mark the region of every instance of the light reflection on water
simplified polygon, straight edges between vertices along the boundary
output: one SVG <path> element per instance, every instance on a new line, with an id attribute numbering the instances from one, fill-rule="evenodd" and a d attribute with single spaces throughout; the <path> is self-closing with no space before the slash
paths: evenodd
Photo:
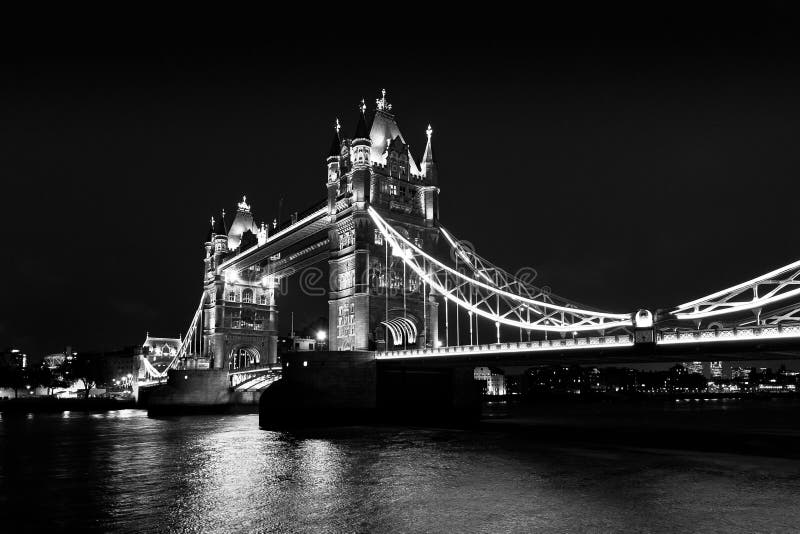
<path id="1" fill-rule="evenodd" d="M 258 430 L 256 415 L 150 419 L 141 411 L 125 410 L 89 415 L 77 412 L 0 419 L 0 521 L 22 521 L 31 529 L 143 532 L 378 532 L 635 531 L 786 531 L 797 527 L 800 516 L 795 503 L 800 495 L 800 461 L 705 453 L 579 448 L 566 444 L 536 444 L 530 439 L 500 432 L 388 428 L 355 428 L 328 430 L 306 435 Z"/>

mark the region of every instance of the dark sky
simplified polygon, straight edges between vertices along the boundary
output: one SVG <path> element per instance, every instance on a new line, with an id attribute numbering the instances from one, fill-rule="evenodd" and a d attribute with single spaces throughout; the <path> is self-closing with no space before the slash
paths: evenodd
<path id="1" fill-rule="evenodd" d="M 427 30 L 382 44 L 382 39 L 280 39 L 196 41 L 155 36 L 132 43 L 108 30 L 101 41 L 85 36 L 28 40 L 3 48 L 0 93 L 0 160 L 3 256 L 0 268 L 6 295 L 0 316 L 0 347 L 19 346 L 37 356 L 69 345 L 89 349 L 141 343 L 146 331 L 168 337 L 186 329 L 200 294 L 204 240 L 210 216 L 233 206 L 246 193 L 258 221 L 276 217 L 278 198 L 284 197 L 284 215 L 324 198 L 325 158 L 336 116 L 349 137 L 355 127 L 357 103 L 363 96 L 371 106 L 384 86 L 406 139 L 418 155 L 424 147 L 424 129 L 430 121 L 440 168 L 441 222 L 456 235 L 472 242 L 481 255 L 510 270 L 531 265 L 558 294 L 612 311 L 668 307 L 744 280 L 798 258 L 797 182 L 800 169 L 800 56 L 793 37 L 798 24 L 781 8 L 737 14 L 734 25 L 710 12 L 696 17 L 648 12 L 634 26 L 608 15 L 555 29 L 541 19 L 529 27 L 515 27 L 500 41 L 467 30 L 454 39 L 427 39 Z"/>

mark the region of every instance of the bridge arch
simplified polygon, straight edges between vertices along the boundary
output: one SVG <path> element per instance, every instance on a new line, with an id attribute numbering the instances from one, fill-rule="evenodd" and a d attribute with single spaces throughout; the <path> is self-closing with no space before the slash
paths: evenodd
<path id="1" fill-rule="evenodd" d="M 420 335 L 421 335 L 420 321 L 412 314 L 403 314 L 401 310 L 390 310 L 390 319 L 381 321 L 376 329 L 376 339 L 381 338 L 388 348 L 393 348 L 404 347 L 415 348 Z"/>
<path id="2" fill-rule="evenodd" d="M 255 347 L 251 345 L 239 344 L 232 349 L 228 357 L 228 368 L 230 371 L 237 370 L 256 365 L 261 364 L 261 355 L 259 350 Z"/>

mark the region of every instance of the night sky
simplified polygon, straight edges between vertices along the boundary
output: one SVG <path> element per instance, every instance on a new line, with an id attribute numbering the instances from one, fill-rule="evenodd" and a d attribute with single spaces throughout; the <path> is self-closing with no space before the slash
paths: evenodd
<path id="1" fill-rule="evenodd" d="M 632 30 L 584 21 L 561 33 L 543 22 L 509 33 L 515 40 L 478 39 L 469 30 L 453 40 L 426 39 L 423 31 L 393 46 L 371 41 L 356 55 L 353 41 L 282 39 L 208 43 L 174 38 L 133 44 L 123 38 L 31 40 L 3 51 L 0 93 L 0 164 L 5 300 L 0 312 L 0 348 L 17 345 L 36 357 L 71 345 L 86 351 L 142 343 L 146 332 L 171 337 L 186 329 L 200 296 L 205 237 L 211 216 L 229 210 L 246 194 L 258 222 L 272 220 L 283 197 L 283 218 L 325 198 L 325 158 L 337 116 L 348 138 L 356 127 L 358 101 L 364 97 L 371 109 L 384 86 L 404 136 L 419 160 L 430 122 L 440 171 L 440 221 L 457 236 L 473 243 L 479 254 L 512 271 L 530 265 L 558 295 L 616 312 L 669 307 L 745 280 L 799 258 L 797 204 L 800 167 L 800 57 L 794 37 L 797 25 L 780 8 L 755 14 L 740 13 L 734 25 L 707 13 L 687 25 L 685 16 L 647 16 Z M 326 312 L 326 297 L 315 304 L 281 301 L 281 330 L 288 330 L 288 311 L 295 309 L 297 324 Z"/>

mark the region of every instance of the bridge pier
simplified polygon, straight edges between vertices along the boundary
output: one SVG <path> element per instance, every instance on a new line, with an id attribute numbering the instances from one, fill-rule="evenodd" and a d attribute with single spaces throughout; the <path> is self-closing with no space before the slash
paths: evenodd
<path id="1" fill-rule="evenodd" d="M 146 403 L 149 414 L 153 415 L 171 413 L 209 412 L 220 412 L 229 410 L 233 399 L 227 370 L 213 369 L 181 370 L 169 370 L 167 383 L 153 388 L 147 396 Z"/>
<path id="2" fill-rule="evenodd" d="M 477 419 L 480 413 L 480 388 L 473 378 L 472 367 L 433 367 L 417 368 L 376 361 L 372 352 L 307 352 L 287 355 L 284 359 L 282 379 L 262 393 L 259 410 L 261 428 L 274 428 L 298 426 L 352 424 L 384 422 L 458 424 Z"/>

